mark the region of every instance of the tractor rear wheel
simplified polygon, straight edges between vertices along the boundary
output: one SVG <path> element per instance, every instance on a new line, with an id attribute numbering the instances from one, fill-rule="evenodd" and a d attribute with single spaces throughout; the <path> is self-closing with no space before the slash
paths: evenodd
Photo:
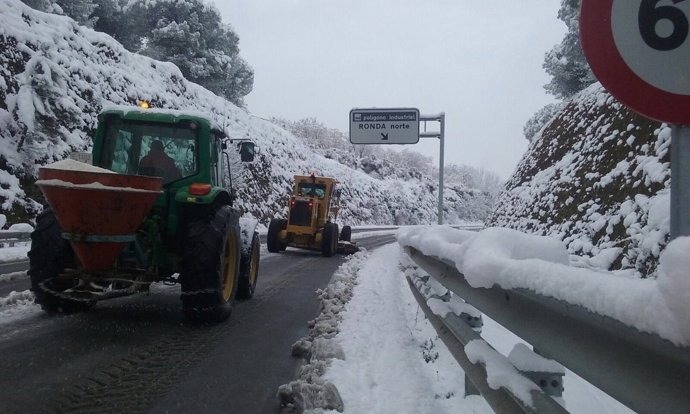
<path id="1" fill-rule="evenodd" d="M 286 245 L 280 240 L 279 236 L 280 232 L 286 227 L 287 221 L 283 219 L 277 219 L 273 218 L 270 222 L 267 234 L 267 248 L 269 252 L 274 253 L 285 250 Z"/>
<path id="2" fill-rule="evenodd" d="M 250 247 L 248 253 L 242 255 L 240 269 L 240 275 L 237 296 L 242 299 L 250 299 L 254 294 L 257 282 L 260 257 L 260 241 L 259 234 L 255 232 L 253 235 Z"/>
<path id="3" fill-rule="evenodd" d="M 336 223 L 328 222 L 325 227 L 323 231 L 322 246 L 322 256 L 327 257 L 332 257 L 335 253 L 337 249 L 338 233 L 338 227 Z"/>
<path id="4" fill-rule="evenodd" d="M 347 225 L 345 225 L 341 230 L 339 239 L 342 241 L 350 242 L 351 240 L 351 226 Z"/>
<path id="5" fill-rule="evenodd" d="M 185 252 L 182 261 L 180 274 L 183 310 L 187 318 L 194 321 L 212 323 L 220 322 L 228 318 L 231 312 L 238 286 L 239 272 L 241 257 L 239 215 L 228 206 L 222 206 L 209 216 L 199 217 L 189 222 L 187 227 Z"/>
<path id="6" fill-rule="evenodd" d="M 50 313 L 73 313 L 87 310 L 95 304 L 94 300 L 80 299 L 69 296 L 64 292 L 79 285 L 79 279 L 58 278 L 68 266 L 76 266 L 76 259 L 69 242 L 61 237 L 61 229 L 51 208 L 47 208 L 38 216 L 36 228 L 31 234 L 32 244 L 28 254 L 30 261 L 29 276 L 36 303 L 40 304 L 43 310 Z"/>

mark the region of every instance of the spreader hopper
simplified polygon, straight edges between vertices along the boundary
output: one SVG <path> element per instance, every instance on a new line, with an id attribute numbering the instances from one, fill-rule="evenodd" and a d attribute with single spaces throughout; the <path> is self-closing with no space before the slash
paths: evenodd
<path id="1" fill-rule="evenodd" d="M 69 160 L 40 168 L 38 185 L 53 211 L 62 230 L 62 237 L 70 241 L 74 251 L 85 271 L 105 270 L 111 267 L 124 247 L 135 239 L 135 235 L 145 216 L 153 206 L 157 197 L 161 194 L 162 183 L 161 178 L 118 174 L 111 171 Z"/>

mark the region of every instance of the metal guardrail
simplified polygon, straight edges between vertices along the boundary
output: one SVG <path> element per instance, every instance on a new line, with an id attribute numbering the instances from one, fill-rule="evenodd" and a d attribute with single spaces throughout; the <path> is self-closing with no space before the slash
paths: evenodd
<path id="1" fill-rule="evenodd" d="M 444 317 L 437 316 L 427 304 L 427 298 L 418 288 L 413 280 L 408 275 L 407 280 L 414 296 L 425 315 L 437 332 L 440 338 L 466 374 L 466 381 L 470 380 L 475 389 L 482 395 L 496 413 L 511 414 L 537 413 L 546 414 L 562 414 L 567 412 L 563 407 L 550 397 L 537 389 L 530 392 L 533 405 L 528 406 L 504 388 L 494 389 L 488 385 L 486 368 L 480 363 L 472 363 L 465 352 L 464 347 L 470 342 L 476 340 L 482 340 L 481 336 L 467 323 L 451 312 Z"/>
<path id="2" fill-rule="evenodd" d="M 16 243 L 23 242 L 29 242 L 31 239 L 31 232 L 20 232 L 0 231 L 0 248 L 9 247 L 14 247 Z M 28 270 L 29 266 L 28 258 L 21 258 L 23 259 L 14 260 L 0 263 L 0 274 L 4 274 L 24 271 Z"/>
<path id="3" fill-rule="evenodd" d="M 548 297 L 523 289 L 505 289 L 495 286 L 489 289 L 471 287 L 452 262 L 428 256 L 411 246 L 403 246 L 412 260 L 444 286 L 473 306 L 532 345 L 543 356 L 557 361 L 634 411 L 641 413 L 678 413 L 686 414 L 690 412 L 690 348 L 676 346 L 670 342 L 654 335 L 643 333 L 616 320 L 589 312 L 585 308 Z"/>
<path id="4" fill-rule="evenodd" d="M 0 231 L 0 247 L 5 247 L 6 243 L 9 247 L 13 247 L 17 242 L 27 242 L 31 240 L 31 232 L 20 232 Z"/>

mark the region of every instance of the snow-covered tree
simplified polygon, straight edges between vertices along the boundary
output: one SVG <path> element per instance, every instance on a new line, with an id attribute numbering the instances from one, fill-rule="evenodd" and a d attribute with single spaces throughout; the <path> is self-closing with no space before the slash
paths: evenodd
<path id="1" fill-rule="evenodd" d="M 497 194 L 503 186 L 503 183 L 497 174 L 482 167 L 477 168 L 470 166 L 451 163 L 444 168 L 444 179 L 445 185 L 455 187 L 467 189 L 474 189 L 488 192 L 492 194 Z"/>
<path id="2" fill-rule="evenodd" d="M 239 38 L 229 25 L 222 23 L 219 11 L 213 6 L 205 3 L 201 0 L 139 0 L 129 3 L 128 12 L 144 16 L 146 31 L 141 33 L 144 45 L 140 52 L 155 59 L 172 62 L 178 66 L 185 77 L 240 106 L 244 106 L 243 98 L 253 89 L 253 71 L 245 61 L 239 57 Z"/>
<path id="3" fill-rule="evenodd" d="M 563 40 L 546 54 L 543 67 L 552 78 L 550 82 L 544 86 L 547 92 L 562 100 L 567 100 L 597 81 L 585 57 L 581 46 L 579 32 L 579 14 L 580 0 L 561 0 L 561 7 L 558 13 L 558 18 L 566 24 L 568 30 Z M 523 127 L 523 132 L 527 140 L 531 142 L 535 135 L 558 111 L 563 104 L 548 104 L 533 115 Z"/>
<path id="4" fill-rule="evenodd" d="M 55 0 L 23 0 L 24 3 L 30 7 L 37 10 L 49 13 L 60 14 L 64 14 L 62 9 Z"/>
<path id="5" fill-rule="evenodd" d="M 215 7 L 200 0 L 26 0 L 26 4 L 38 10 L 69 16 L 81 24 L 109 34 L 131 51 L 176 64 L 186 78 L 205 87 L 239 106 L 244 106 L 244 98 L 253 88 L 254 75 L 253 70 L 246 61 L 239 56 L 239 38 L 230 26 L 223 23 L 219 12 Z"/>
<path id="6" fill-rule="evenodd" d="M 136 13 L 126 6 L 130 0 L 93 0 L 97 6 L 93 13 L 96 20 L 93 29 L 106 33 L 112 36 L 126 48 L 130 51 L 135 52 L 139 52 L 141 48 L 142 44 L 144 26 L 144 19 L 141 13 Z"/>
<path id="7" fill-rule="evenodd" d="M 56 0 L 55 2 L 59 5 L 65 15 L 69 16 L 81 25 L 93 28 L 97 18 L 94 14 L 95 9 L 99 6 L 92 0 Z"/>
<path id="8" fill-rule="evenodd" d="M 579 12 L 580 0 L 562 0 L 560 9 L 557 17 L 566 24 L 568 31 L 561 43 L 555 46 L 551 51 L 547 52 L 543 66 L 547 73 L 552 76 L 552 80 L 544 87 L 548 92 L 561 99 L 568 99 L 596 81 L 582 50 L 579 35 Z"/>
<path id="9" fill-rule="evenodd" d="M 552 103 L 546 105 L 532 116 L 523 127 L 523 134 L 528 141 L 532 142 L 535 136 L 563 107 L 563 103 Z"/>
<path id="10" fill-rule="evenodd" d="M 92 0 L 24 0 L 24 3 L 33 8 L 45 12 L 69 16 L 80 24 L 88 27 L 93 28 L 97 18 L 94 14 L 95 9 L 99 6 Z"/>

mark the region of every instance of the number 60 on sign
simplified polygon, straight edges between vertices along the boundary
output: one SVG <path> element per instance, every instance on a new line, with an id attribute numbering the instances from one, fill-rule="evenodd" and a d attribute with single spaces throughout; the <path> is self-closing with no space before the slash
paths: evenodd
<path id="1" fill-rule="evenodd" d="M 660 121 L 681 124 L 690 124 L 690 43 L 690 0 L 582 0 L 580 20 L 581 39 L 584 52 L 594 73 L 604 86 L 620 101 L 634 110 L 646 116 Z"/>

